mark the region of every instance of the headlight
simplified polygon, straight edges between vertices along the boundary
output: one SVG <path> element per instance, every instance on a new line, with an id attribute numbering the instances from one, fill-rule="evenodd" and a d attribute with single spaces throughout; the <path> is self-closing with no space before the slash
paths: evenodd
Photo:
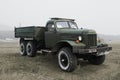
<path id="1" fill-rule="evenodd" d="M 81 35 L 80 37 L 79 35 L 78 40 L 80 40 L 81 42 L 82 39 Z"/>

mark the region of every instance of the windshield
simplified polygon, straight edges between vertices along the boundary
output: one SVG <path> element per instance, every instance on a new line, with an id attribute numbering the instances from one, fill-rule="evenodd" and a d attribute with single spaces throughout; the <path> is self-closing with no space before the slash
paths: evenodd
<path id="1" fill-rule="evenodd" d="M 57 28 L 64 29 L 68 29 L 72 28 L 77 29 L 77 24 L 75 22 L 69 21 L 58 21 L 60 22 L 56 22 Z"/>
<path id="2" fill-rule="evenodd" d="M 74 22 L 69 22 L 71 28 L 77 29 L 78 28 L 76 23 Z"/>

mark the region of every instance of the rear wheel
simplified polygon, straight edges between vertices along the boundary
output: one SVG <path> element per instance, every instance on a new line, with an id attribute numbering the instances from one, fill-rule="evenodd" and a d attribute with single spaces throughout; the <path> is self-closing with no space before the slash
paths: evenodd
<path id="1" fill-rule="evenodd" d="M 105 60 L 105 55 L 99 56 L 95 56 L 93 55 L 89 57 L 88 61 L 93 64 L 95 65 L 99 65 L 103 63 Z"/>
<path id="2" fill-rule="evenodd" d="M 60 49 L 60 51 L 58 53 L 58 63 L 60 68 L 64 71 L 70 72 L 74 71 L 77 66 L 77 60 L 76 56 L 72 54 L 71 50 L 68 48 L 67 47 Z"/>
<path id="3" fill-rule="evenodd" d="M 20 54 L 23 56 L 27 55 L 26 54 L 26 41 L 21 41 L 20 44 Z"/>
<path id="4" fill-rule="evenodd" d="M 33 57 L 36 56 L 36 48 L 35 44 L 31 41 L 30 40 L 27 44 L 26 49 L 27 54 L 29 57 Z"/>

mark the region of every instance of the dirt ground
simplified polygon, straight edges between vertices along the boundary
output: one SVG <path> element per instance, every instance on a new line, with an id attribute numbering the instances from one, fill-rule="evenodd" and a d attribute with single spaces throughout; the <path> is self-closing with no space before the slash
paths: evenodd
<path id="1" fill-rule="evenodd" d="M 32 58 L 25 56 L 27 57 L 24 57 L 19 55 L 19 46 L 17 42 L 0 42 L 0 80 L 120 80 L 120 44 L 110 44 L 113 48 L 113 50 L 106 56 L 106 60 L 105 60 L 104 64 L 98 66 L 96 65 L 92 65 L 86 61 L 80 61 L 80 65 L 78 65 L 77 69 L 73 72 L 70 73 L 61 71 L 61 70 L 58 66 L 57 59 L 56 57 L 49 54 L 45 56 L 40 54 L 40 52 L 36 57 Z"/>

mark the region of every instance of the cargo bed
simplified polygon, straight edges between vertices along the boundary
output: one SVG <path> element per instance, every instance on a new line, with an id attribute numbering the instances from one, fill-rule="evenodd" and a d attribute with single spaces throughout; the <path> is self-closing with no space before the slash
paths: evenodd
<path id="1" fill-rule="evenodd" d="M 41 40 L 43 40 L 44 39 L 45 27 L 37 26 L 30 26 L 26 27 L 21 27 L 15 28 L 15 37 L 18 38 L 32 38 L 38 41 Z"/>

